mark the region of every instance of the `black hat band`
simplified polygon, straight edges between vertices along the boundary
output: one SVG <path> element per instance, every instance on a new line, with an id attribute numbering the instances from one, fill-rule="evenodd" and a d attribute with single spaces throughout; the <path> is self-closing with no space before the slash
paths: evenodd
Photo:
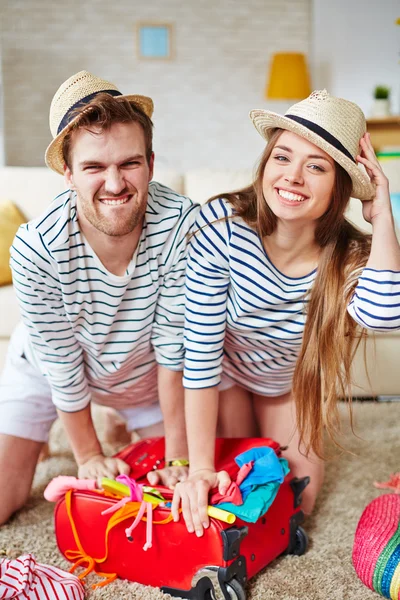
<path id="1" fill-rule="evenodd" d="M 64 116 L 58 127 L 57 131 L 57 135 L 65 128 L 74 117 L 72 114 L 76 109 L 87 104 L 95 97 L 100 93 L 104 93 L 108 94 L 112 96 L 122 96 L 121 92 L 114 90 L 100 90 L 89 95 L 83 98 L 70 107 L 66 114 Z"/>
<path id="2" fill-rule="evenodd" d="M 290 115 L 286 114 L 285 117 L 290 119 L 302 125 L 308 129 L 315 133 L 322 138 L 331 145 L 341 152 L 355 164 L 357 164 L 355 160 L 347 149 L 342 145 L 340 141 L 327 131 L 323 128 L 316 124 L 306 119 L 294 115 Z"/>

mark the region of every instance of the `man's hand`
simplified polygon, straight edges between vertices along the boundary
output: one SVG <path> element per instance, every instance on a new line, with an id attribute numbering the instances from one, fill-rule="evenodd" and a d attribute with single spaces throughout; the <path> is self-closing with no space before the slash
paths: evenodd
<path id="1" fill-rule="evenodd" d="M 115 479 L 118 475 L 123 474 L 129 475 L 130 471 L 130 466 L 121 459 L 110 457 L 106 457 L 102 454 L 96 454 L 79 466 L 78 473 L 78 478 L 83 479 L 97 479 L 99 484 L 102 478 Z"/>
<path id="2" fill-rule="evenodd" d="M 171 489 L 174 489 L 177 483 L 186 481 L 188 477 L 189 469 L 187 466 L 172 466 L 170 467 L 165 467 L 165 468 L 149 472 L 147 475 L 148 482 L 153 486 L 156 485 L 162 485 L 167 487 Z"/>
<path id="3" fill-rule="evenodd" d="M 225 494 L 231 482 L 229 475 L 226 471 L 215 472 L 213 469 L 202 469 L 195 472 L 184 482 L 178 483 L 175 488 L 171 509 L 172 514 L 175 522 L 179 520 L 179 506 L 181 505 L 183 515 L 187 529 L 191 534 L 194 530 L 198 537 L 203 535 L 204 528 L 208 528 L 209 524 L 208 509 L 208 503 L 209 491 L 213 488 L 218 487 L 218 491 L 222 494 Z"/>

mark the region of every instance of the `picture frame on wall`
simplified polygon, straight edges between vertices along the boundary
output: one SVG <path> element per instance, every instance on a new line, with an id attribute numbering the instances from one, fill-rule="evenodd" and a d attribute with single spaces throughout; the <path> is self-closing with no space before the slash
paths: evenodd
<path id="1" fill-rule="evenodd" d="M 150 60 L 171 60 L 173 57 L 173 26 L 171 23 L 149 22 L 141 22 L 137 24 L 137 51 L 139 59 Z"/>

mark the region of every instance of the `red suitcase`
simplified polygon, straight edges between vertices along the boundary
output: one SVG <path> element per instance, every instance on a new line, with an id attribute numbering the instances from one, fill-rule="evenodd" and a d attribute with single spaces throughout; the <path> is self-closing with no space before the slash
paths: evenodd
<path id="1" fill-rule="evenodd" d="M 157 587 L 173 596 L 195 600 L 210 599 L 245 600 L 245 582 L 282 553 L 303 554 L 307 546 L 307 536 L 302 528 L 303 514 L 300 507 L 302 492 L 310 478 L 294 479 L 289 473 L 280 487 L 276 498 L 266 514 L 255 523 L 247 523 L 237 518 L 233 526 L 211 517 L 209 527 L 201 538 L 187 532 L 183 517 L 177 524 L 170 520 L 170 509 L 158 507 L 154 509 L 153 544 L 147 551 L 142 550 L 146 540 L 146 523 L 141 520 L 130 542 L 125 535 L 125 529 L 134 518 L 123 520 L 110 529 L 110 515 L 100 515 L 103 510 L 114 504 L 119 500 L 88 491 L 74 491 L 58 502 L 55 511 L 55 530 L 59 549 L 66 558 L 85 565 L 91 562 L 98 574 L 113 573 L 122 578 Z M 124 449 L 117 455 L 133 467 L 130 476 L 141 482 L 145 482 L 146 473 L 153 468 L 163 468 L 164 438 L 155 438 L 140 441 Z M 218 470 L 227 470 L 232 477 L 239 471 L 233 458 L 252 447 L 270 446 L 280 455 L 279 445 L 270 439 L 254 438 L 250 439 L 218 439 L 216 446 L 216 463 Z M 165 497 L 168 493 L 165 488 L 161 488 Z"/>

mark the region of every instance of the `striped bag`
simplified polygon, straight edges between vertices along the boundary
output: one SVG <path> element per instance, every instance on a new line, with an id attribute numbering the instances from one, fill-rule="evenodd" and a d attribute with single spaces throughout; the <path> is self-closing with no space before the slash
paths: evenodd
<path id="1" fill-rule="evenodd" d="M 0 560 L 0 600 L 10 599 L 47 600 L 84 600 L 84 587 L 77 577 L 58 568 L 37 563 L 32 554 L 25 554 L 14 560 L 6 559 Z"/>
<path id="2" fill-rule="evenodd" d="M 386 494 L 375 499 L 365 508 L 357 527 L 353 549 L 353 565 L 362 582 L 368 587 L 386 598 L 393 600 L 400 600 L 400 494 Z"/>

